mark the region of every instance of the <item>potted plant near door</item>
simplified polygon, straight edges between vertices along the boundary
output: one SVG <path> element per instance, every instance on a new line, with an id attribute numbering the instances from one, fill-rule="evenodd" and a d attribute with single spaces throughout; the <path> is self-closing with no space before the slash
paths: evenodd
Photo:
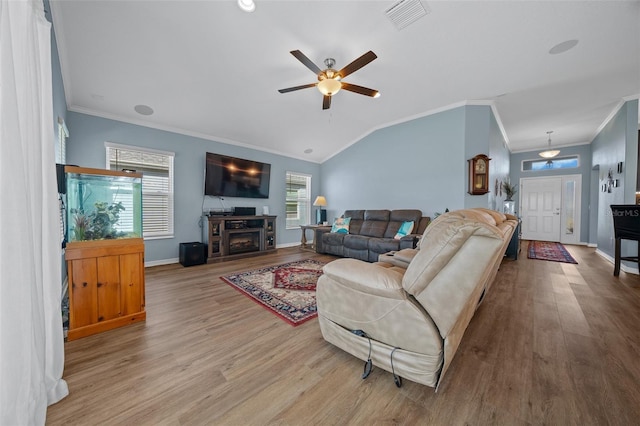
<path id="1" fill-rule="evenodd" d="M 517 193 L 517 185 L 512 185 L 508 179 L 502 182 L 502 188 L 505 193 L 506 198 L 503 203 L 503 213 L 515 214 L 515 202 L 512 197 Z"/>

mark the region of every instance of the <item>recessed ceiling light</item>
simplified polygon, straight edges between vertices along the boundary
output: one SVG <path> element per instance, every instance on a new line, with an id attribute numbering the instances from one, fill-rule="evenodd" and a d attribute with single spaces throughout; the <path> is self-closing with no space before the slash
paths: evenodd
<path id="1" fill-rule="evenodd" d="M 241 10 L 245 11 L 246 12 L 253 12 L 255 9 L 255 4 L 253 0 L 237 0 L 237 3 Z"/>
<path id="2" fill-rule="evenodd" d="M 154 110 L 150 107 L 149 106 L 140 104 L 135 106 L 134 109 L 136 112 L 142 115 L 148 116 L 153 114 Z"/>
<path id="3" fill-rule="evenodd" d="M 573 39 L 572 40 L 568 40 L 560 43 L 554 46 L 549 50 L 549 54 L 558 54 L 563 53 L 571 49 L 577 45 L 579 40 Z"/>
<path id="4" fill-rule="evenodd" d="M 307 149 L 305 149 L 304 152 L 305 154 L 309 154 L 313 152 L 313 149 L 309 148 Z"/>

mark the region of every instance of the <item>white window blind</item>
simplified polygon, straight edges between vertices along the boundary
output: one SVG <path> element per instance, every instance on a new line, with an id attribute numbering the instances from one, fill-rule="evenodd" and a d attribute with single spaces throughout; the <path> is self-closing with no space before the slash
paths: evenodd
<path id="1" fill-rule="evenodd" d="M 69 136 L 69 132 L 67 126 L 62 118 L 58 117 L 58 136 L 57 145 L 55 151 L 56 163 L 62 164 L 66 164 L 66 140 Z"/>
<path id="2" fill-rule="evenodd" d="M 311 202 L 310 198 L 311 188 L 311 176 L 292 172 L 286 172 L 286 228 L 290 229 L 309 224 L 310 220 Z"/>
<path id="3" fill-rule="evenodd" d="M 143 234 L 145 238 L 162 238 L 173 237 L 174 228 L 173 223 L 173 167 L 174 153 L 151 150 L 140 148 L 106 143 L 108 168 L 112 170 L 121 170 L 126 169 L 135 171 L 143 174 L 142 183 L 142 196 Z M 127 208 L 127 201 L 121 200 L 125 209 L 121 214 L 121 221 L 126 220 L 126 213 L 132 210 Z"/>
<path id="4" fill-rule="evenodd" d="M 69 136 L 69 132 L 64 120 L 59 116 L 57 120 L 58 124 L 58 135 L 55 148 L 55 161 L 59 164 L 66 164 L 66 140 Z M 65 238 L 65 211 L 64 204 L 61 197 L 59 195 L 59 209 L 60 217 L 59 221 L 60 225 L 60 233 L 61 243 Z"/>

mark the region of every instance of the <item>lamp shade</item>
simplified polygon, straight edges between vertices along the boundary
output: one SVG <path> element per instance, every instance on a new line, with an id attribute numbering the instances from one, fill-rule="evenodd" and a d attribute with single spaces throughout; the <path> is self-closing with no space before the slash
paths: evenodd
<path id="1" fill-rule="evenodd" d="M 539 156 L 547 159 L 552 158 L 556 156 L 560 153 L 560 150 L 555 150 L 551 149 L 551 138 L 550 136 L 553 131 L 547 131 L 548 137 L 548 149 L 545 151 L 541 152 L 538 154 Z"/>
<path id="2" fill-rule="evenodd" d="M 561 152 L 558 150 L 549 150 L 541 152 L 538 155 L 544 158 L 552 158 L 558 155 Z"/>
<path id="3" fill-rule="evenodd" d="M 313 206 L 323 206 L 321 207 L 327 206 L 327 202 L 325 197 L 320 195 L 321 196 L 317 196 L 313 204 Z"/>

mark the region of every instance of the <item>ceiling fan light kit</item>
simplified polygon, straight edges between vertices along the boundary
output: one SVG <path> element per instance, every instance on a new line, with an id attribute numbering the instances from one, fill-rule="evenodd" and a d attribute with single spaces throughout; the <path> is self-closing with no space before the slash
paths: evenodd
<path id="1" fill-rule="evenodd" d="M 548 149 L 545 151 L 539 153 L 539 157 L 540 156 L 547 159 L 552 158 L 556 156 L 560 153 L 560 150 L 552 150 L 551 147 L 551 141 L 550 136 L 553 131 L 547 131 L 548 137 Z"/>
<path id="2" fill-rule="evenodd" d="M 316 87 L 323 95 L 323 109 L 329 109 L 331 104 L 331 97 L 337 93 L 342 89 L 363 95 L 376 98 L 379 97 L 379 91 L 341 81 L 345 77 L 363 67 L 378 57 L 371 51 L 364 54 L 337 72 L 333 67 L 336 61 L 332 58 L 325 59 L 324 63 L 327 68 L 323 70 L 321 69 L 299 50 L 289 52 L 313 72 L 317 75 L 318 83 L 314 83 L 282 89 L 278 89 L 280 93 L 286 93 L 311 87 Z"/>
<path id="3" fill-rule="evenodd" d="M 318 90 L 325 96 L 332 96 L 338 92 L 342 87 L 341 83 L 340 83 L 339 79 L 331 79 L 327 78 L 320 81 L 317 85 Z"/>

